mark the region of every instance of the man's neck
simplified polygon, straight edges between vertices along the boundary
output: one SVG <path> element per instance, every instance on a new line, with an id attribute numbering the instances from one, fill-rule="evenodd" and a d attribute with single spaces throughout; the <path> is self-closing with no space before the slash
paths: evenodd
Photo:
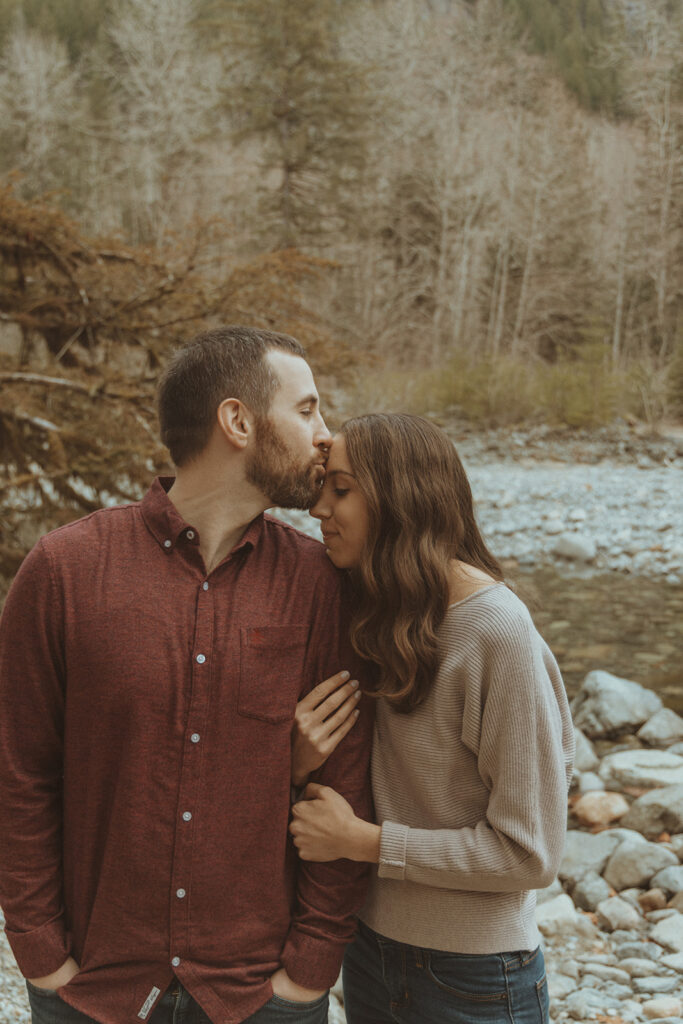
<path id="1" fill-rule="evenodd" d="M 198 531 L 200 542 L 200 551 L 208 575 L 240 541 L 251 521 L 268 506 L 262 494 L 243 479 L 227 479 L 231 474 L 219 474 L 197 463 L 177 470 L 177 476 L 168 493 L 169 498 L 183 519 Z"/>

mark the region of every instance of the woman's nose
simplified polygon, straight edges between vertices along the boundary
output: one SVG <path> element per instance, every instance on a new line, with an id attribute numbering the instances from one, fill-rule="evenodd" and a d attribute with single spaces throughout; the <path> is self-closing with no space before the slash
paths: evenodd
<path id="1" fill-rule="evenodd" d="M 322 520 L 328 518 L 330 514 L 329 510 L 322 495 L 309 511 L 311 516 Z"/>

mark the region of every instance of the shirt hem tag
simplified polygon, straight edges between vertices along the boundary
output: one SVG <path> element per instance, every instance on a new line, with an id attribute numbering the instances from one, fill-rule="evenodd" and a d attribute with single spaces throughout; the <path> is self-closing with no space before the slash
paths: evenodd
<path id="1" fill-rule="evenodd" d="M 158 987 L 153 987 L 138 1014 L 138 1018 L 142 1020 L 146 1019 L 153 1005 L 161 991 Z"/>

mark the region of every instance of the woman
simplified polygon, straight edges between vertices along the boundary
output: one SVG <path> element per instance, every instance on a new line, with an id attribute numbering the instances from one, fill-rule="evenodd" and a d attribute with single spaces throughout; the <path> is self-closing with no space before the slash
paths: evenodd
<path id="1" fill-rule="evenodd" d="M 554 658 L 533 625 L 526 608 L 503 582 L 500 566 L 488 550 L 476 525 L 469 482 L 451 441 L 427 420 L 407 415 L 370 415 L 347 421 L 332 445 L 324 488 L 311 514 L 320 519 L 327 553 L 335 565 L 350 572 L 357 600 L 351 636 L 358 652 L 377 666 L 373 695 L 377 698 L 372 774 L 377 824 L 359 820 L 342 796 L 312 783 L 294 808 L 291 831 L 302 859 L 322 861 L 343 857 L 377 864 L 356 939 L 344 959 L 345 1007 L 349 1024 L 469 1022 L 532 1024 L 548 1020 L 548 994 L 534 911 L 534 891 L 553 880 L 562 854 L 574 735 L 562 681 Z M 299 781 L 322 762 L 349 724 L 349 685 L 329 695 L 331 682 L 319 686 L 299 707 L 294 747 L 295 779 Z"/>

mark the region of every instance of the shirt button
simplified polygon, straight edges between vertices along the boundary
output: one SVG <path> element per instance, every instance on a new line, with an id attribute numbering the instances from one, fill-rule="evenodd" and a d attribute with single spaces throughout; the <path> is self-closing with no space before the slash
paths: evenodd
<path id="1" fill-rule="evenodd" d="M 177 898 L 182 899 L 186 896 L 186 892 L 183 888 L 179 888 L 176 892 L 176 894 Z"/>
<path id="2" fill-rule="evenodd" d="M 205 664 L 206 658 L 203 654 L 198 654 L 196 658 L 197 663 L 201 664 Z"/>
<path id="3" fill-rule="evenodd" d="M 200 739 L 200 734 L 197 733 L 193 733 L 190 738 L 191 738 L 191 742 L 196 743 L 198 743 Z"/>
<path id="4" fill-rule="evenodd" d="M 192 813 L 188 811 L 184 811 L 182 815 L 183 821 L 187 822 L 191 821 L 192 817 Z"/>
<path id="5" fill-rule="evenodd" d="M 164 547 L 168 549 L 172 547 L 172 542 L 170 539 L 166 539 L 163 543 L 164 543 Z"/>
<path id="6" fill-rule="evenodd" d="M 202 589 L 205 591 L 208 591 L 209 587 L 209 583 L 205 581 L 202 585 Z"/>
<path id="7" fill-rule="evenodd" d="M 188 529 L 186 533 L 186 536 L 188 540 L 193 540 L 195 536 L 194 530 Z"/>
<path id="8" fill-rule="evenodd" d="M 181 961 L 179 957 L 175 956 L 176 957 L 173 957 L 171 961 L 171 966 L 176 967 L 180 965 Z"/>

